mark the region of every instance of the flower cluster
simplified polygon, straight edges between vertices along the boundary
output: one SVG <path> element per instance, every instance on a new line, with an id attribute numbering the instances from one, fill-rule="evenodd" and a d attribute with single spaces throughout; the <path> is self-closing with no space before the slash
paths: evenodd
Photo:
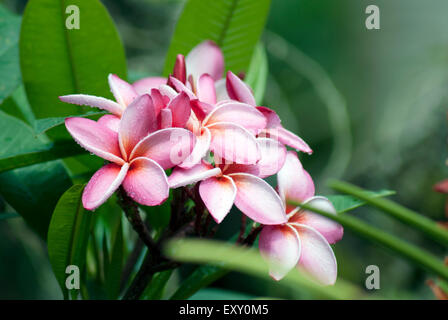
<path id="1" fill-rule="evenodd" d="M 109 84 L 116 101 L 100 97 L 82 94 L 60 96 L 61 101 L 74 104 L 93 106 L 110 112 L 96 121 L 83 118 L 67 118 L 65 123 L 68 131 L 83 148 L 109 162 L 95 173 L 85 188 L 82 199 L 85 209 L 93 210 L 101 205 L 121 186 L 131 198 L 141 205 L 157 206 L 167 199 L 169 190 L 197 183 L 199 195 L 210 214 L 217 223 L 221 222 L 235 205 L 242 213 L 263 226 L 259 241 L 260 252 L 269 262 L 273 279 L 280 279 L 297 264 L 324 284 L 332 284 L 336 279 L 337 270 L 335 257 L 329 244 L 341 239 L 343 231 L 341 226 L 321 216 L 290 206 L 287 201 L 306 202 L 335 214 L 333 206 L 326 198 L 314 196 L 314 185 L 310 175 L 303 169 L 296 151 L 312 154 L 312 149 L 300 138 L 283 127 L 277 114 L 269 108 L 257 105 L 251 90 L 239 77 L 229 71 L 224 79 L 224 58 L 220 49 L 210 40 L 195 47 L 186 57 L 178 54 L 172 75 L 168 79 L 159 77 L 145 78 L 130 84 L 115 75 L 109 75 Z M 276 174 L 278 179 L 278 191 L 274 189 L 263 179 Z M 165 170 L 174 168 L 168 178 Z M 287 146 L 295 150 L 287 152 Z"/>

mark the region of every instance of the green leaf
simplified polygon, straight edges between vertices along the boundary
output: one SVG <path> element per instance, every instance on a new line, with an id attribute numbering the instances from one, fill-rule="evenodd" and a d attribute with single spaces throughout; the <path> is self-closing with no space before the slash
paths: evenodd
<path id="1" fill-rule="evenodd" d="M 177 53 L 186 55 L 194 46 L 205 40 L 214 40 L 223 51 L 225 59 L 226 70 L 231 70 L 236 73 L 242 72 L 246 72 L 249 66 L 252 55 L 261 35 L 268 14 L 271 0 L 216 0 L 212 1 L 194 0 L 189 0 L 186 4 L 176 26 L 175 30 L 167 56 L 165 65 L 164 74 L 169 75 L 172 70 Z"/>
<path id="2" fill-rule="evenodd" d="M 92 213 L 86 211 L 81 204 L 84 185 L 75 185 L 65 192 L 59 201 L 56 207 L 52 217 L 48 233 L 48 249 L 50 262 L 57 280 L 61 288 L 65 298 L 68 298 L 69 292 L 65 285 L 67 274 L 65 273 L 67 266 L 72 265 L 77 266 L 82 274 L 85 263 L 87 251 L 87 246 L 91 227 Z M 73 289 L 72 298 L 76 295 L 77 290 Z"/>
<path id="3" fill-rule="evenodd" d="M 171 240 L 165 248 L 165 254 L 169 257 L 177 261 L 196 263 L 210 263 L 223 268 L 246 273 L 272 281 L 269 275 L 267 264 L 260 255 L 257 250 L 240 247 L 222 242 L 198 239 Z M 291 289 L 304 288 L 317 297 L 328 299 L 350 299 L 360 297 L 361 293 L 360 289 L 343 281 L 339 281 L 333 286 L 324 287 L 304 275 L 296 269 L 293 269 L 285 278 L 277 283 L 281 286 L 285 286 Z"/>
<path id="4" fill-rule="evenodd" d="M 262 104 L 263 99 L 266 87 L 267 80 L 268 74 L 268 64 L 266 52 L 263 45 L 260 42 L 256 47 L 252 58 L 250 64 L 247 74 L 245 78 L 245 82 L 253 89 L 253 93 L 256 101 L 258 105 Z"/>
<path id="5" fill-rule="evenodd" d="M 7 11 L 1 4 L 0 6 L 0 103 L 6 98 L 19 86 L 21 79 L 18 56 L 19 54 L 18 42 L 19 40 L 20 18 Z"/>
<path id="6" fill-rule="evenodd" d="M 330 187 L 340 192 L 346 193 L 365 201 L 368 205 L 373 206 L 379 209 L 383 212 L 423 232 L 430 237 L 448 247 L 448 230 L 442 227 L 433 221 L 421 214 L 413 211 L 394 202 L 388 199 L 383 199 L 376 197 L 372 197 L 367 191 L 348 183 L 340 181 L 333 180 L 329 183 Z"/>
<path id="7" fill-rule="evenodd" d="M 21 216 L 16 213 L 0 213 L 0 221 L 2 220 L 6 220 L 8 219 L 20 217 Z"/>
<path id="8" fill-rule="evenodd" d="M 67 117 L 74 117 L 72 116 L 81 117 L 86 117 L 90 118 L 92 117 L 106 114 L 105 112 L 97 111 L 92 111 L 82 114 L 60 117 L 53 117 L 49 118 L 39 119 L 34 122 L 34 129 L 36 133 L 37 134 L 41 134 L 51 129 L 59 126 L 64 124 Z"/>
<path id="9" fill-rule="evenodd" d="M 23 216 L 28 225 L 38 233 L 44 239 L 48 238 L 46 236 L 49 223 L 56 204 L 61 195 L 72 185 L 70 179 L 61 163 L 54 161 L 6 172 L 0 171 L 0 193 L 7 203 L 13 207 L 19 214 Z M 42 137 L 36 138 L 32 129 L 24 123 L 16 118 L 0 112 L 0 155 L 0 159 L 10 159 L 14 155 L 31 152 L 39 148 L 45 147 L 46 143 Z M 0 167 L 5 168 L 5 161 Z M 13 162 L 8 162 L 9 167 Z"/>
<path id="10" fill-rule="evenodd" d="M 158 273 L 155 275 L 142 295 L 141 300 L 158 300 L 162 299 L 165 287 L 173 272 L 173 270 L 167 270 Z"/>
<path id="11" fill-rule="evenodd" d="M 290 200 L 288 203 L 295 206 L 300 206 L 307 210 L 314 212 L 337 222 L 341 224 L 344 228 L 354 232 L 355 233 L 398 254 L 418 266 L 432 273 L 437 275 L 446 280 L 448 280 L 448 267 L 441 261 L 433 255 L 392 235 L 370 225 L 356 218 L 346 214 L 340 214 L 336 215 L 310 206 L 306 204 L 301 204 Z"/>
<path id="12" fill-rule="evenodd" d="M 0 108 L 2 111 L 19 119 L 26 123 L 28 125 L 33 125 L 35 121 L 34 115 L 28 103 L 23 85 L 21 85 L 7 98 L 1 103 Z"/>
<path id="13" fill-rule="evenodd" d="M 33 151 L 6 157 L 0 157 L 0 173 L 41 163 L 74 156 L 86 153 L 86 151 L 80 147 L 72 140 L 63 140 L 51 143 L 42 144 Z"/>
<path id="14" fill-rule="evenodd" d="M 114 299 L 118 298 L 120 290 L 121 277 L 123 266 L 124 251 L 123 228 L 121 221 L 118 226 L 112 248 L 111 257 L 110 261 L 105 260 L 105 263 L 109 265 L 107 266 L 106 279 L 106 289 L 109 299 Z"/>
<path id="15" fill-rule="evenodd" d="M 58 96 L 76 93 L 92 94 L 97 96 L 112 97 L 108 86 L 107 77 L 109 73 L 114 73 L 125 79 L 126 73 L 126 64 L 124 50 L 117 31 L 111 18 L 99 0 L 40 0 L 38 1 L 28 1 L 23 17 L 20 38 L 20 62 L 23 80 L 29 101 L 37 118 L 59 117 L 76 114 L 81 114 L 85 112 L 83 107 L 60 102 Z M 68 5 L 76 5 L 79 9 L 80 29 L 66 29 L 66 20 L 70 15 L 65 12 Z M 58 128 L 51 133 L 51 137 L 56 138 L 62 136 L 67 137 L 67 132 L 62 128 Z"/>
<path id="16" fill-rule="evenodd" d="M 102 240 L 102 248 L 103 266 L 103 270 L 104 278 L 106 278 L 106 276 L 108 273 L 108 268 L 110 260 L 109 249 L 108 243 L 107 236 L 106 232 L 104 232 Z"/>
<path id="17" fill-rule="evenodd" d="M 366 204 L 366 202 L 352 196 L 344 195 L 331 195 L 326 197 L 333 203 L 335 208 L 338 213 L 344 213 L 353 210 L 362 206 Z M 369 196 L 373 198 L 390 196 L 395 194 L 395 191 L 389 190 L 381 190 L 376 192 L 372 191 L 368 191 Z"/>
<path id="18" fill-rule="evenodd" d="M 170 299 L 175 300 L 182 300 L 187 299 L 202 288 L 206 287 L 212 283 L 219 279 L 230 271 L 220 266 L 210 265 L 203 265 L 196 268 L 193 272 L 187 279 L 183 281 L 181 286 L 177 290 Z"/>

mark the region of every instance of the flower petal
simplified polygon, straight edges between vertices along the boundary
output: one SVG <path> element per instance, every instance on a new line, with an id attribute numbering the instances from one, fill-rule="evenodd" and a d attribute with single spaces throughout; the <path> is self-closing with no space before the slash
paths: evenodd
<path id="1" fill-rule="evenodd" d="M 284 206 L 280 198 L 273 188 L 265 181 L 253 175 L 243 173 L 229 174 L 234 181 L 237 188 L 237 195 L 235 201 L 235 205 L 245 214 L 254 221 L 267 225 L 273 225 L 285 223 L 287 219 Z"/>
<path id="2" fill-rule="evenodd" d="M 299 151 L 310 154 L 314 153 L 309 146 L 305 141 L 290 131 L 282 127 L 277 127 L 273 128 L 266 129 L 260 132 L 259 136 L 272 138 L 273 139 L 278 140 L 284 144 Z"/>
<path id="3" fill-rule="evenodd" d="M 157 129 L 157 124 L 155 116 L 155 112 L 151 97 L 147 94 L 144 94 L 133 101 L 126 109 L 122 116 L 120 124 L 119 133 L 120 148 L 122 152 L 123 156 L 129 156 L 132 151 L 138 142 L 152 132 Z"/>
<path id="4" fill-rule="evenodd" d="M 136 91 L 132 86 L 132 85 L 123 80 L 114 74 L 109 74 L 108 81 L 109 79 L 109 85 L 114 96 L 117 102 L 124 107 L 126 107 L 132 103 L 132 102 L 138 95 Z"/>
<path id="5" fill-rule="evenodd" d="M 252 106 L 256 106 L 256 102 L 251 90 L 248 85 L 243 82 L 240 78 L 230 71 L 227 72 L 226 83 L 227 93 L 231 99 L 246 103 Z"/>
<path id="6" fill-rule="evenodd" d="M 192 75 L 196 82 L 202 74 L 209 74 L 215 81 L 221 79 L 224 69 L 224 57 L 219 47 L 212 41 L 204 41 L 192 49 L 186 57 L 187 74 Z"/>
<path id="7" fill-rule="evenodd" d="M 178 54 L 176 58 L 176 59 L 173 71 L 173 76 L 179 80 L 183 83 L 186 83 L 186 67 L 185 58 L 182 54 Z"/>
<path id="8" fill-rule="evenodd" d="M 204 74 L 200 76 L 198 83 L 197 92 L 197 96 L 199 99 L 201 101 L 212 105 L 216 103 L 216 94 L 214 81 L 212 77 L 208 74 Z"/>
<path id="9" fill-rule="evenodd" d="M 232 179 L 226 176 L 218 177 L 212 177 L 205 180 L 201 182 L 199 186 L 199 190 L 200 196 L 214 220 L 219 224 L 224 219 L 231 209 L 233 205 L 237 193 L 237 189 Z"/>
<path id="10" fill-rule="evenodd" d="M 194 148 L 191 153 L 179 166 L 183 168 L 190 168 L 195 165 L 199 163 L 201 159 L 205 157 L 210 148 L 211 136 L 209 129 L 204 127 L 202 130 L 202 134 L 196 137 L 196 142 Z"/>
<path id="11" fill-rule="evenodd" d="M 218 102 L 227 100 L 231 100 L 230 99 L 227 93 L 226 84 L 226 79 L 221 79 L 215 82 L 216 99 Z"/>
<path id="12" fill-rule="evenodd" d="M 267 121 L 266 128 L 273 128 L 281 126 L 281 122 L 280 118 L 275 111 L 266 107 L 261 106 L 257 106 L 259 107 L 256 107 L 265 117 Z"/>
<path id="13" fill-rule="evenodd" d="M 249 131 L 238 125 L 232 123 L 222 122 L 213 124 L 207 126 L 211 133 L 211 137 L 210 149 L 214 152 L 215 160 L 220 161 L 219 159 L 224 159 L 226 163 L 253 164 L 257 163 L 261 157 L 261 155 L 257 141 Z"/>
<path id="14" fill-rule="evenodd" d="M 257 164 L 249 165 L 238 164 L 220 165 L 225 174 L 238 173 L 247 173 L 263 178 L 276 174 L 283 166 L 286 158 L 286 149 L 282 144 L 277 141 L 271 139 L 263 138 L 257 138 L 261 153 L 261 159 Z"/>
<path id="15" fill-rule="evenodd" d="M 311 227 L 317 231 L 331 244 L 335 243 L 343 238 L 343 227 L 339 224 L 333 221 L 318 214 L 302 209 L 300 210 L 289 219 L 289 222 L 293 222 L 303 224 Z M 319 209 L 331 213 L 335 215 L 337 214 L 336 210 L 331 202 L 327 198 L 319 196 L 311 198 L 304 202 L 305 204 L 317 209 Z"/>
<path id="16" fill-rule="evenodd" d="M 134 82 L 132 85 L 133 89 L 137 92 L 138 95 L 149 94 L 153 88 L 157 88 L 161 85 L 163 85 L 167 83 L 167 78 L 159 77 L 146 77 L 148 78 L 143 78 Z"/>
<path id="17" fill-rule="evenodd" d="M 159 115 L 161 110 L 166 107 L 167 104 L 165 100 L 168 100 L 169 102 L 169 98 L 162 95 L 159 89 L 153 88 L 150 92 L 151 99 L 152 99 L 155 111 L 156 116 L 158 116 Z"/>
<path id="18" fill-rule="evenodd" d="M 173 123 L 173 121 L 172 116 L 173 118 L 172 112 L 170 109 L 166 109 L 166 108 L 161 110 L 159 115 L 160 121 L 159 119 L 160 124 L 159 127 L 160 129 L 171 128 Z"/>
<path id="19" fill-rule="evenodd" d="M 172 100 L 170 102 L 167 107 L 169 109 L 172 111 L 172 126 L 177 127 L 184 128 L 191 114 L 190 100 L 188 96 L 185 92 L 181 92 Z"/>
<path id="20" fill-rule="evenodd" d="M 278 190 L 280 195 L 284 201 L 291 200 L 299 202 L 302 202 L 311 197 L 314 196 L 315 191 L 314 182 L 310 176 L 303 168 L 295 152 L 293 151 L 288 151 L 286 157 L 285 163 L 281 170 L 277 173 L 278 185 Z"/>
<path id="21" fill-rule="evenodd" d="M 91 95 L 79 94 L 73 94 L 71 95 L 60 96 L 59 99 L 64 102 L 80 105 L 85 105 L 100 108 L 120 117 L 124 110 L 123 106 L 111 100 L 101 97 Z"/>
<path id="22" fill-rule="evenodd" d="M 111 130 L 117 133 L 118 133 L 121 119 L 118 117 L 114 115 L 106 114 L 98 119 L 97 123 L 107 127 Z"/>
<path id="23" fill-rule="evenodd" d="M 263 258 L 268 261 L 271 277 L 276 280 L 280 280 L 291 270 L 296 266 L 299 260 L 301 252 L 301 247 L 300 240 L 296 231 L 287 225 L 282 225 L 278 226 L 264 226 L 259 237 L 259 246 L 260 252 Z"/>
<path id="24" fill-rule="evenodd" d="M 333 250 L 323 236 L 314 229 L 308 226 L 300 224 L 291 224 L 298 232 L 301 244 L 301 253 L 299 261 L 299 266 L 303 268 L 308 273 L 324 285 L 331 285 L 335 283 L 337 276 L 337 262 Z"/>
<path id="25" fill-rule="evenodd" d="M 259 162 L 255 165 L 258 169 L 257 177 L 264 178 L 276 174 L 284 165 L 286 158 L 287 151 L 284 145 L 272 139 L 264 138 L 257 138 L 260 148 L 261 154 L 261 158 Z"/>
<path id="26" fill-rule="evenodd" d="M 216 176 L 221 174 L 221 169 L 213 167 L 209 164 L 204 161 L 192 167 L 187 169 L 179 167 L 175 167 L 172 172 L 168 179 L 170 188 L 176 188 L 184 186 Z"/>
<path id="27" fill-rule="evenodd" d="M 195 141 L 194 135 L 189 130 L 178 128 L 169 128 L 165 129 L 159 130 L 151 134 L 139 142 L 134 149 L 130 156 L 130 160 L 139 157 L 146 157 L 151 159 L 158 163 L 163 169 L 171 168 L 183 162 L 191 153 L 194 147 Z"/>
<path id="28" fill-rule="evenodd" d="M 196 95 L 186 86 L 180 81 L 177 79 L 171 76 L 169 78 L 169 82 L 172 87 L 178 92 L 184 92 L 188 95 L 191 100 L 196 99 L 197 99 Z"/>
<path id="29" fill-rule="evenodd" d="M 98 123 L 90 119 L 84 118 L 67 118 L 65 121 L 66 128 L 75 140 L 78 143 L 85 149 L 104 159 L 108 160 L 117 164 L 121 165 L 125 162 L 122 158 L 119 146 L 117 133 Z"/>
<path id="30" fill-rule="evenodd" d="M 175 98 L 178 94 L 178 92 L 174 89 L 168 85 L 162 85 L 160 86 L 159 87 L 160 93 L 164 96 L 168 97 L 170 100 Z M 179 82 L 178 80 L 174 78 L 175 80 Z"/>
<path id="31" fill-rule="evenodd" d="M 159 205 L 167 199 L 169 195 L 169 189 L 167 177 L 163 169 L 154 160 L 143 157 L 133 159 L 130 165 L 128 173 L 123 182 L 123 186 L 129 196 L 137 202 L 143 205 L 150 206 Z"/>
<path id="32" fill-rule="evenodd" d="M 121 166 L 111 163 L 104 166 L 93 175 L 83 192 L 82 199 L 84 208 L 88 210 L 94 210 L 104 203 L 115 191 L 122 183 L 128 171 L 129 165 L 125 163 Z"/>
<path id="33" fill-rule="evenodd" d="M 233 101 L 223 104 L 216 108 L 205 118 L 204 123 L 205 125 L 209 125 L 221 122 L 230 122 L 241 126 L 249 130 L 257 131 L 265 128 L 266 124 L 266 119 L 261 112 L 260 112 L 254 107 L 247 104 Z"/>

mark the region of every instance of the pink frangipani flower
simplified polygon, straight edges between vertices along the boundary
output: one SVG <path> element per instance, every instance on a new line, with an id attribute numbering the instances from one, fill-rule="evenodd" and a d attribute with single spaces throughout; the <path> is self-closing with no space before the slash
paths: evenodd
<path id="1" fill-rule="evenodd" d="M 200 181 L 199 194 L 214 220 L 219 223 L 224 219 L 234 204 L 245 214 L 253 220 L 266 225 L 285 223 L 287 221 L 285 208 L 279 196 L 271 186 L 262 179 L 278 172 L 285 160 L 286 150 L 283 145 L 271 139 L 259 138 L 258 140 L 261 152 L 261 160 L 256 164 L 251 165 L 235 164 L 221 164 L 213 166 L 203 161 L 194 167 L 187 169 L 176 167 L 169 178 L 170 188 L 176 188 Z"/>
<path id="2" fill-rule="evenodd" d="M 130 197 L 140 204 L 149 206 L 160 205 L 169 195 L 169 186 L 164 169 L 171 168 L 180 163 L 190 154 L 194 146 L 194 136 L 188 130 L 179 128 L 171 128 L 156 131 L 156 122 L 154 106 L 151 97 L 146 94 L 140 96 L 127 106 L 121 116 L 118 133 L 101 123 L 85 118 L 67 118 L 65 124 L 68 131 L 81 146 L 92 153 L 110 162 L 97 171 L 90 180 L 83 193 L 82 201 L 84 207 L 88 210 L 94 210 L 106 201 L 121 184 Z"/>
<path id="3" fill-rule="evenodd" d="M 290 131 L 286 129 L 281 125 L 281 121 L 276 112 L 266 107 L 256 106 L 255 99 L 249 86 L 242 81 L 238 76 L 229 71 L 226 78 L 226 86 L 228 95 L 231 99 L 245 103 L 246 103 L 255 107 L 266 117 L 267 121 L 266 127 L 258 132 L 258 136 L 272 138 L 299 151 L 311 154 L 312 150 L 305 141 Z"/>
<path id="4" fill-rule="evenodd" d="M 343 230 L 342 226 L 326 218 L 298 207 L 294 208 L 285 203 L 289 200 L 305 203 L 312 207 L 336 214 L 336 210 L 328 199 L 318 196 L 314 196 L 314 184 L 310 176 L 303 168 L 295 152 L 289 151 L 283 168 L 278 173 L 278 189 L 287 209 L 288 222 L 282 224 L 263 227 L 259 239 L 259 248 L 262 255 L 269 263 L 270 269 L 270 274 L 274 279 L 279 280 L 285 276 L 288 272 L 296 266 L 300 267 L 323 284 L 328 285 L 335 283 L 337 275 L 337 263 L 332 249 L 329 244 L 333 244 L 341 239 L 343 235 Z"/>

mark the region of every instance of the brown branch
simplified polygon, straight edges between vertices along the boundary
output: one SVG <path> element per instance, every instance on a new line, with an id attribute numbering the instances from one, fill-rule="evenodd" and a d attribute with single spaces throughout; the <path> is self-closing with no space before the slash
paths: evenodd
<path id="1" fill-rule="evenodd" d="M 237 241 L 237 243 L 241 243 L 243 242 L 243 238 L 245 234 L 246 228 L 246 223 L 247 219 L 245 214 L 242 213 L 241 216 L 241 223 L 239 235 Z"/>
<path id="2" fill-rule="evenodd" d="M 244 241 L 242 241 L 242 243 L 243 245 L 252 246 L 263 227 L 261 224 L 260 226 L 252 228 L 252 229 Z"/>

